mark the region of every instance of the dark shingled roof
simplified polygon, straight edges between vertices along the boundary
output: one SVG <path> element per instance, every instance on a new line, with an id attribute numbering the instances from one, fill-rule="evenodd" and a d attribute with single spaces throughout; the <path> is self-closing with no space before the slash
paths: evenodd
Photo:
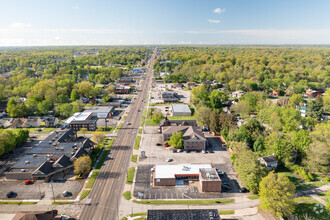
<path id="1" fill-rule="evenodd" d="M 217 209 L 188 209 L 184 210 L 148 210 L 147 219 L 148 220 L 208 220 L 212 219 L 215 220 L 219 220 L 221 219 Z"/>
<path id="2" fill-rule="evenodd" d="M 58 160 L 54 162 L 53 167 L 57 166 L 55 165 L 60 165 L 62 167 L 66 167 L 70 165 L 70 158 L 68 156 L 64 155 L 62 155 Z"/>
<path id="3" fill-rule="evenodd" d="M 271 155 L 262 157 L 263 158 L 265 162 L 269 163 L 278 161 L 275 156 Z"/>
<path id="4" fill-rule="evenodd" d="M 39 168 L 34 171 L 32 175 L 36 174 L 39 170 L 42 174 L 46 174 L 45 175 L 50 173 L 52 170 L 52 163 L 51 163 L 47 161 L 43 163 Z"/>

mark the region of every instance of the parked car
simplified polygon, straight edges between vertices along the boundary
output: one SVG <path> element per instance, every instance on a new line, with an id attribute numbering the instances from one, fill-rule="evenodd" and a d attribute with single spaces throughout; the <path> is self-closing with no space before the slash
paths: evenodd
<path id="1" fill-rule="evenodd" d="M 174 160 L 172 158 L 168 158 L 167 157 L 166 162 L 172 162 Z"/>
<path id="2" fill-rule="evenodd" d="M 162 144 L 160 143 L 155 144 L 158 146 L 162 146 Z"/>
<path id="3" fill-rule="evenodd" d="M 33 182 L 30 180 L 31 179 L 27 180 L 23 183 L 26 185 L 29 185 Z"/>
<path id="4" fill-rule="evenodd" d="M 186 153 L 190 153 L 190 150 L 186 150 Z"/>
<path id="5" fill-rule="evenodd" d="M 39 132 L 43 130 L 42 129 L 40 128 L 35 131 Z"/>
<path id="6" fill-rule="evenodd" d="M 131 123 L 129 122 L 127 122 L 127 125 L 131 125 Z"/>
<path id="7" fill-rule="evenodd" d="M 172 152 L 175 153 L 178 151 L 175 149 L 173 149 Z"/>
<path id="8" fill-rule="evenodd" d="M 151 169 L 151 172 L 155 172 L 153 171 L 155 170 L 153 166 Z"/>
<path id="9" fill-rule="evenodd" d="M 201 153 L 206 154 L 206 151 L 204 150 L 201 151 L 203 152 Z"/>
<path id="10" fill-rule="evenodd" d="M 244 187 L 240 189 L 239 192 L 244 193 L 246 193 L 250 191 L 248 190 Z"/>
<path id="11" fill-rule="evenodd" d="M 216 170 L 219 176 L 220 175 L 224 175 L 226 173 L 224 172 L 223 172 L 218 169 Z"/>
<path id="12" fill-rule="evenodd" d="M 16 194 L 12 191 L 11 191 L 7 193 L 6 196 L 7 198 L 11 198 Z"/>
<path id="13" fill-rule="evenodd" d="M 62 193 L 64 197 L 69 196 L 70 192 L 66 190 L 64 191 L 62 192 L 64 193 Z"/>
<path id="14" fill-rule="evenodd" d="M 231 189 L 231 187 L 226 185 L 222 185 L 222 191 L 230 191 Z"/>
<path id="15" fill-rule="evenodd" d="M 183 151 L 182 149 L 178 149 L 177 152 L 179 153 Z"/>

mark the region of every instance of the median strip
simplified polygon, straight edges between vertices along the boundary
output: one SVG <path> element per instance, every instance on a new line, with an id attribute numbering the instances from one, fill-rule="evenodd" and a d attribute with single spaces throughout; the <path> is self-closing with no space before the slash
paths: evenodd
<path id="1" fill-rule="evenodd" d="M 134 203 L 145 204 L 162 204 L 166 205 L 166 204 L 170 205 L 175 204 L 215 204 L 228 203 L 232 203 L 236 200 L 232 199 L 224 199 L 220 200 L 133 200 Z"/>

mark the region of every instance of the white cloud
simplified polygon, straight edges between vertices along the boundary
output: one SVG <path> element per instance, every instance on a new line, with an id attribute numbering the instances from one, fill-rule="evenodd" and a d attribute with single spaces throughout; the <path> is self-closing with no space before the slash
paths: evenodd
<path id="1" fill-rule="evenodd" d="M 14 23 L 11 23 L 10 27 L 13 28 L 27 28 L 33 26 L 29 23 L 16 22 L 12 22 Z"/>
<path id="2" fill-rule="evenodd" d="M 220 20 L 208 19 L 208 22 L 211 23 L 220 23 Z"/>
<path id="3" fill-rule="evenodd" d="M 215 13 L 219 13 L 217 14 L 223 13 L 227 10 L 225 8 L 221 9 L 222 8 L 217 8 L 212 11 Z"/>

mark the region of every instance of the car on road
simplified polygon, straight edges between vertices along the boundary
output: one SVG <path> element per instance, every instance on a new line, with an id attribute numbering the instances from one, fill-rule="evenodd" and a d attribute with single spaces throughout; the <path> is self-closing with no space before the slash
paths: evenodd
<path id="1" fill-rule="evenodd" d="M 29 178 L 29 180 L 27 180 L 23 183 L 26 185 L 28 185 L 32 184 L 32 182 Z"/>
<path id="2" fill-rule="evenodd" d="M 6 196 L 8 198 L 12 198 L 15 194 L 15 192 L 11 191 L 7 193 Z"/>
<path id="3" fill-rule="evenodd" d="M 127 125 L 131 125 L 131 123 L 129 122 L 127 122 Z"/>
<path id="4" fill-rule="evenodd" d="M 168 158 L 167 157 L 166 162 L 172 162 L 174 160 L 172 158 Z"/>
<path id="5" fill-rule="evenodd" d="M 155 144 L 158 146 L 162 146 L 162 144 L 160 143 Z"/>
<path id="6" fill-rule="evenodd" d="M 64 193 L 62 193 L 64 197 L 66 197 L 70 195 L 70 192 L 66 190 L 64 191 L 62 192 Z"/>

